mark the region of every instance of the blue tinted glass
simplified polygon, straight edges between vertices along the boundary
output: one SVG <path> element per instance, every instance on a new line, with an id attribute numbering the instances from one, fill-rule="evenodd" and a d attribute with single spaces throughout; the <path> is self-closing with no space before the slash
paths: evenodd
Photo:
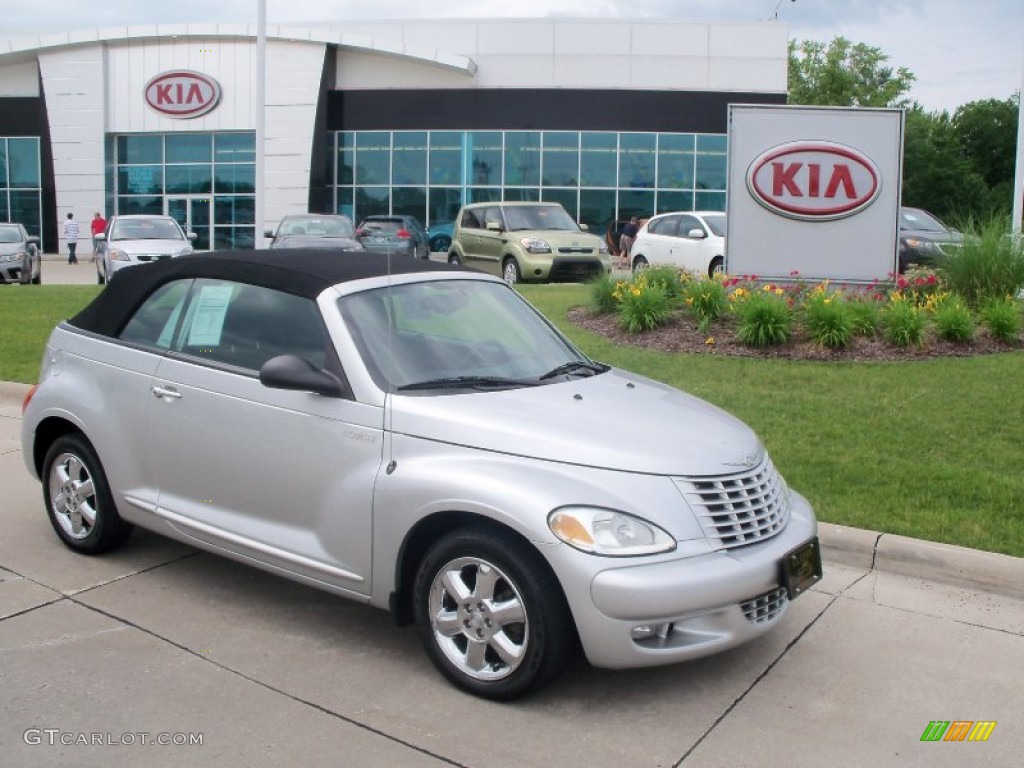
<path id="1" fill-rule="evenodd" d="M 697 136 L 697 152 L 708 152 L 727 153 L 727 136 L 714 134 L 701 134 Z"/>
<path id="2" fill-rule="evenodd" d="M 699 190 L 703 189 L 722 190 L 726 189 L 727 169 L 727 159 L 725 155 L 697 155 L 696 162 L 696 180 L 695 187 Z"/>
<path id="3" fill-rule="evenodd" d="M 16 187 L 27 188 L 40 186 L 40 164 L 39 139 L 33 138 L 9 138 L 7 142 L 7 161 L 10 187 Z"/>
<path id="4" fill-rule="evenodd" d="M 168 134 L 165 139 L 166 163 L 185 163 L 212 162 L 212 135 L 208 133 L 196 133 L 194 134 Z"/>
<path id="5" fill-rule="evenodd" d="M 124 135 L 117 137 L 117 164 L 150 164 L 163 162 L 163 135 Z"/>
<path id="6" fill-rule="evenodd" d="M 163 165 L 139 165 L 137 166 L 125 166 L 118 169 L 118 190 L 121 195 L 153 195 L 162 194 L 164 190 L 163 179 Z M 122 209 L 120 213 L 126 213 Z"/>
<path id="7" fill-rule="evenodd" d="M 507 132 L 506 137 L 505 164 L 505 185 L 510 186 L 540 186 L 540 132 Z"/>
<path id="8" fill-rule="evenodd" d="M 208 164 L 200 165 L 168 165 L 165 169 L 166 194 L 198 193 L 202 194 L 211 192 L 212 176 L 212 166 Z"/>
<path id="9" fill-rule="evenodd" d="M 216 162 L 247 162 L 251 163 L 255 161 L 255 132 L 239 132 L 237 133 L 219 133 L 214 135 L 214 158 Z"/>

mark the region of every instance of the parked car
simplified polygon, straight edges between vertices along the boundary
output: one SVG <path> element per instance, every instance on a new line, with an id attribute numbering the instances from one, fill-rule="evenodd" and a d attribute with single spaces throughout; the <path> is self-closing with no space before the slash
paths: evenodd
<path id="1" fill-rule="evenodd" d="M 88 307 L 53 330 L 46 347 L 39 382 L 25 399 L 21 439 L 27 468 L 41 481 L 45 511 L 58 537 L 73 551 L 94 555 L 123 545 L 135 525 L 394 613 L 399 623 L 415 623 L 429 658 L 449 680 L 476 695 L 510 699 L 555 677 L 579 644 L 595 666 L 619 668 L 668 664 L 715 653 L 753 639 L 778 625 L 789 603 L 822 575 L 814 512 L 806 500 L 788 488 L 756 435 L 736 418 L 686 393 L 588 358 L 508 285 L 495 277 L 429 260 L 385 260 L 368 252 L 340 260 L 324 250 L 215 252 L 126 269 Z"/>
<path id="2" fill-rule="evenodd" d="M 431 224 L 427 231 L 429 237 L 430 251 L 433 253 L 442 253 L 447 254 L 451 246 L 454 226 L 454 222 L 450 221 L 438 222 Z"/>
<path id="3" fill-rule="evenodd" d="M 41 284 L 41 258 L 38 246 L 40 241 L 38 237 L 30 235 L 21 223 L 0 223 L 0 283 Z"/>
<path id="4" fill-rule="evenodd" d="M 421 259 L 429 259 L 430 252 L 429 237 L 426 231 L 416 217 L 407 215 L 372 215 L 363 219 L 356 231 L 358 238 L 366 250 L 374 253 L 395 254 Z"/>
<path id="5" fill-rule="evenodd" d="M 619 256 L 619 244 L 623 229 L 631 221 L 630 217 L 611 220 L 606 227 L 605 241 L 611 255 L 617 257 Z M 642 227 L 649 218 L 642 217 L 638 217 L 637 222 L 637 228 Z"/>
<path id="6" fill-rule="evenodd" d="M 698 274 L 710 276 L 724 270 L 726 213 L 711 211 L 685 211 L 659 214 L 649 219 L 641 227 L 631 250 L 631 266 L 634 271 L 642 270 L 649 265 L 670 265 Z"/>
<path id="7" fill-rule="evenodd" d="M 963 244 L 963 233 L 949 227 L 933 214 L 922 209 L 901 206 L 899 224 L 898 270 L 903 273 L 913 264 L 929 267 L 936 266 L 946 256 Z"/>
<path id="8" fill-rule="evenodd" d="M 507 201 L 479 203 L 464 206 L 459 214 L 448 258 L 449 263 L 462 264 L 502 276 L 507 283 L 528 282 L 580 282 L 611 271 L 611 258 L 607 247 L 601 238 L 582 229 L 558 202 L 515 202 Z"/>
<path id="9" fill-rule="evenodd" d="M 97 283 L 102 284 L 109 282 L 117 272 L 127 266 L 154 262 L 190 254 L 194 251 L 192 243 L 198 238 L 194 232 L 186 234 L 172 216 L 135 214 L 113 216 L 109 219 L 104 234 L 95 238 L 97 251 L 96 255 Z"/>
<path id="10" fill-rule="evenodd" d="M 312 214 L 292 214 L 283 217 L 275 231 L 265 231 L 264 236 L 272 239 L 268 248 L 326 248 L 349 252 L 363 252 L 365 248 L 356 236 L 354 225 L 349 217 L 342 215 Z"/>

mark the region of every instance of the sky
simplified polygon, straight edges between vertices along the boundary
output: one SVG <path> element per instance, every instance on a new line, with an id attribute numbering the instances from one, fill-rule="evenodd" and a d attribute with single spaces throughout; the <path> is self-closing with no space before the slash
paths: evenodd
<path id="1" fill-rule="evenodd" d="M 929 111 L 953 111 L 962 104 L 983 99 L 1006 99 L 1020 90 L 1024 79 L 1024 0 L 469 0 L 433 0 L 266 0 L 267 24 L 296 24 L 314 26 L 317 21 L 420 18 L 630 18 L 634 20 L 665 18 L 697 22 L 768 21 L 775 19 L 788 25 L 790 39 L 828 42 L 837 36 L 878 48 L 889 57 L 888 66 L 908 68 L 917 78 L 907 96 Z M 0 37 L 43 34 L 84 29 L 166 23 L 256 23 L 258 0 L 177 0 L 167 4 L 143 0 L 105 0 L 90 3 L 74 0 L 0 0 Z"/>

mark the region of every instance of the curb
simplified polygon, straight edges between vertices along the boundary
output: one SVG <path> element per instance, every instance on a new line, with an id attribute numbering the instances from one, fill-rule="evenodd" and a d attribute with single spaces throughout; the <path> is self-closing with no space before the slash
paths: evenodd
<path id="1" fill-rule="evenodd" d="M 868 571 L 878 571 L 940 583 L 959 588 L 989 592 L 1024 601 L 1024 559 L 1011 556 L 861 529 L 819 522 L 818 532 L 823 558 L 828 562 Z M 31 385 L 0 381 L 0 404 L 16 404 L 19 408 Z"/>
<path id="2" fill-rule="evenodd" d="M 959 588 L 989 592 L 1024 601 L 1024 559 L 1006 555 L 883 533 L 819 522 L 819 536 L 824 560 L 860 569 L 879 571 L 940 583 Z"/>

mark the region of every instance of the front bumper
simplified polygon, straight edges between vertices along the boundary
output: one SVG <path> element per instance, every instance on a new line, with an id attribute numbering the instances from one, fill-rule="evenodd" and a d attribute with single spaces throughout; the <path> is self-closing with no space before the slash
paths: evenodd
<path id="1" fill-rule="evenodd" d="M 520 265 L 521 278 L 527 282 L 584 282 L 610 272 L 611 268 L 610 259 L 602 259 L 596 256 L 563 256 L 556 254 L 553 258 L 549 255 L 546 259 L 527 257 Z"/>
<path id="2" fill-rule="evenodd" d="M 601 570 L 592 577 L 587 594 L 568 594 L 584 651 L 590 663 L 597 667 L 622 668 L 661 665 L 709 655 L 754 639 L 774 627 L 789 605 L 781 577 L 783 556 L 816 536 L 817 522 L 807 500 L 793 492 L 790 522 L 784 530 L 770 540 L 745 547 L 687 558 Z"/>

